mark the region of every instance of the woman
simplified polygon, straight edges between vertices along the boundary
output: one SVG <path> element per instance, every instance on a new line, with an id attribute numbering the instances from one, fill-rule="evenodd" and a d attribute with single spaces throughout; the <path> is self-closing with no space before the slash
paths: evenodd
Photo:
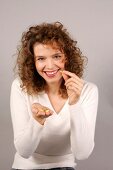
<path id="1" fill-rule="evenodd" d="M 29 170 L 37 169 L 72 170 L 76 168 L 76 159 L 86 159 L 91 153 L 94 147 L 94 138 L 98 99 L 98 92 L 97 87 L 93 83 L 87 82 L 82 79 L 85 62 L 85 58 L 77 46 L 77 42 L 72 39 L 67 31 L 61 23 L 57 22 L 53 23 L 44 23 L 29 28 L 29 31 L 23 33 L 20 46 L 18 50 L 17 64 L 18 72 L 18 77 L 13 81 L 11 91 L 11 114 L 14 132 L 14 141 L 16 152 L 14 162 L 12 168 L 21 170 L 25 169 Z"/>

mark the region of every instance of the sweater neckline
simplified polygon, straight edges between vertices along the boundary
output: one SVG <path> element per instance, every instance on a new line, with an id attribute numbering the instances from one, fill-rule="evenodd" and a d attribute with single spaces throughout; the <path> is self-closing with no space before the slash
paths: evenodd
<path id="1" fill-rule="evenodd" d="M 60 115 L 62 113 L 66 106 L 68 102 L 68 99 L 66 100 L 63 106 L 60 110 L 59 113 L 58 111 L 57 113 L 52 105 L 50 100 L 46 92 L 45 95 L 50 106 L 55 113 L 55 114 Z"/>

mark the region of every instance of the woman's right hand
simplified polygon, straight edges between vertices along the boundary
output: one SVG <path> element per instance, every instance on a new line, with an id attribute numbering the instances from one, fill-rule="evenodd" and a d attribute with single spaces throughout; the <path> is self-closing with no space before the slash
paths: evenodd
<path id="1" fill-rule="evenodd" d="M 53 111 L 46 107 L 38 103 L 33 103 L 32 105 L 32 109 L 31 107 L 34 119 L 40 123 L 42 125 L 44 125 L 44 123 L 47 117 L 51 116 L 53 113 Z"/>

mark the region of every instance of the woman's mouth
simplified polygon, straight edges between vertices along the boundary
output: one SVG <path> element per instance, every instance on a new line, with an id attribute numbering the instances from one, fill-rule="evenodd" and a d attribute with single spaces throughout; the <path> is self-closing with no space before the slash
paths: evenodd
<path id="1" fill-rule="evenodd" d="M 59 70 L 56 70 L 52 71 L 44 71 L 45 74 L 50 78 L 51 78 L 55 77 L 57 73 Z"/>

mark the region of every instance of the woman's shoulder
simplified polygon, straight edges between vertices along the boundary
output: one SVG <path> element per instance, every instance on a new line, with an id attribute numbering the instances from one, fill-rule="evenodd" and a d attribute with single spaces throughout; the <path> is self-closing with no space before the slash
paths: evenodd
<path id="1" fill-rule="evenodd" d="M 18 77 L 16 77 L 12 82 L 12 87 L 20 87 L 20 86 L 22 83 L 21 79 Z"/>
<path id="2" fill-rule="evenodd" d="M 45 92 L 44 90 L 35 94 L 33 94 L 29 95 L 27 92 L 26 88 L 22 88 L 22 84 L 23 84 L 21 79 L 18 77 L 16 77 L 13 81 L 11 87 L 12 90 L 20 91 L 21 93 L 25 93 L 26 95 L 34 97 L 37 96 L 42 96 L 46 93 Z"/>
<path id="3" fill-rule="evenodd" d="M 97 89 L 98 88 L 96 84 L 92 82 L 86 81 L 84 81 L 84 88 L 89 89 Z"/>

